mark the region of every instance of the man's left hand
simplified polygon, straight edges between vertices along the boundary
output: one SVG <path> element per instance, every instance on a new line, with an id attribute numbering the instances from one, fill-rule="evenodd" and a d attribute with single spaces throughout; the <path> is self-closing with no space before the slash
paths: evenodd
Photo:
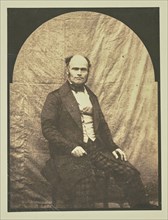
<path id="1" fill-rule="evenodd" d="M 112 153 L 117 160 L 120 156 L 121 161 L 122 160 L 127 161 L 126 154 L 119 148 L 115 149 L 117 150 L 112 151 Z"/>

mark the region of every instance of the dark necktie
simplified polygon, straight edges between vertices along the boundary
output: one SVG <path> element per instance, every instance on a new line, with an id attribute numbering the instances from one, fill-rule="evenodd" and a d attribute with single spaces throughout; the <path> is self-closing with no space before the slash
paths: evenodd
<path id="1" fill-rule="evenodd" d="M 82 85 L 77 86 L 73 84 L 70 84 L 71 89 L 77 93 L 78 92 L 84 92 L 84 86 Z"/>

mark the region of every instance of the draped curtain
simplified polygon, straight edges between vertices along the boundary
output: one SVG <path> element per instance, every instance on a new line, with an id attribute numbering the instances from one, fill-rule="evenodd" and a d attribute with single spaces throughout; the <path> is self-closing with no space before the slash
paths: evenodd
<path id="1" fill-rule="evenodd" d="M 114 140 L 126 153 L 129 160 L 141 172 L 141 176 L 151 198 L 157 199 L 158 171 L 158 105 L 157 82 L 154 81 L 154 72 L 152 63 L 147 50 L 136 34 L 127 26 L 118 20 L 100 13 L 82 11 L 78 12 L 68 13 L 54 18 L 44 23 L 32 33 L 23 45 L 19 53 L 15 64 L 13 76 L 13 83 L 10 84 L 10 148 L 9 152 L 10 158 L 10 183 L 9 181 L 10 208 L 14 209 L 21 208 L 45 208 L 50 207 L 51 203 L 50 191 L 49 186 L 45 179 L 41 176 L 40 171 L 49 157 L 48 145 L 41 132 L 40 117 L 42 107 L 46 97 L 49 92 L 58 88 L 64 83 L 66 79 L 64 71 L 64 58 L 74 54 L 82 54 L 86 56 L 90 59 L 92 65 L 87 84 L 98 97 L 101 107 L 109 126 Z"/>

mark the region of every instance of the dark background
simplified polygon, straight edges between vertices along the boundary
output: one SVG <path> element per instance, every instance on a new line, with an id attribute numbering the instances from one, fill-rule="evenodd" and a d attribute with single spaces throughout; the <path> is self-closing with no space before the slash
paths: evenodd
<path id="1" fill-rule="evenodd" d="M 153 8 L 51 8 L 11 8 L 13 9 L 8 8 L 8 83 L 12 82 L 13 69 L 16 57 L 21 47 L 30 34 L 43 23 L 52 18 L 61 15 L 65 13 L 77 11 L 91 11 L 105 14 L 113 17 L 119 20 L 125 24 L 133 30 L 139 37 L 142 41 L 146 47 L 151 57 L 153 63 L 155 74 L 155 80 L 158 81 L 160 80 L 160 60 L 159 41 L 159 8 Z"/>

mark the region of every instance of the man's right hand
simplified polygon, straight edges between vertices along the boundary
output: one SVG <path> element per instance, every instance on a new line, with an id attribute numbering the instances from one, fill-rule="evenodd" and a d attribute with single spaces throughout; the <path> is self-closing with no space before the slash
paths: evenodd
<path id="1" fill-rule="evenodd" d="M 72 155 L 76 157 L 80 157 L 87 154 L 87 152 L 80 146 L 78 146 L 74 148 L 71 152 Z"/>

